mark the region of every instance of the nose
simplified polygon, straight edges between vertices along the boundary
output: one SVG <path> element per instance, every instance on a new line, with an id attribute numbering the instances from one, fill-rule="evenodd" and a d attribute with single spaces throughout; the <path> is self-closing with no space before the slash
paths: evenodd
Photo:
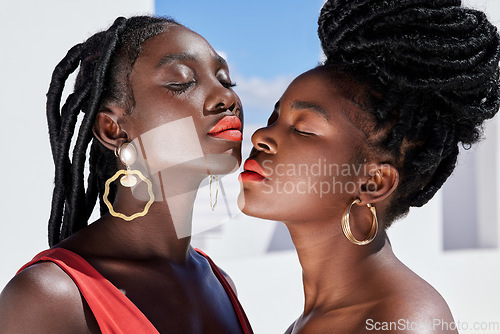
<path id="1" fill-rule="evenodd" d="M 256 150 L 270 154 L 276 154 L 278 149 L 278 144 L 273 136 L 272 129 L 272 125 L 262 128 L 261 128 L 254 132 L 251 139 L 253 145 Z"/>
<path id="2" fill-rule="evenodd" d="M 228 88 L 224 86 L 218 81 L 215 83 L 206 100 L 205 105 L 206 110 L 212 113 L 217 113 L 222 112 L 226 110 L 233 112 L 237 105 L 238 98 L 235 92 Z"/>

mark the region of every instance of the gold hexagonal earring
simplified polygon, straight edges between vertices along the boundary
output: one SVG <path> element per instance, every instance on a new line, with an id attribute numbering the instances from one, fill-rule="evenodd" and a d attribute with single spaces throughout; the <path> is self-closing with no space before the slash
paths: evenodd
<path id="1" fill-rule="evenodd" d="M 152 182 L 147 178 L 138 170 L 131 170 L 130 166 L 134 164 L 137 158 L 137 151 L 132 143 L 128 142 L 129 143 L 124 143 L 115 149 L 115 154 L 126 167 L 126 169 L 119 170 L 110 178 L 105 182 L 105 191 L 103 195 L 103 200 L 107 206 L 111 215 L 129 221 L 147 214 L 151 205 L 154 201 L 154 196 L 152 186 Z M 122 186 L 129 188 L 135 186 L 137 183 L 136 175 L 143 181 L 147 183 L 148 188 L 149 200 L 146 204 L 144 210 L 129 216 L 115 211 L 108 199 L 110 184 L 117 179 L 120 175 L 124 175 L 119 179 Z"/>

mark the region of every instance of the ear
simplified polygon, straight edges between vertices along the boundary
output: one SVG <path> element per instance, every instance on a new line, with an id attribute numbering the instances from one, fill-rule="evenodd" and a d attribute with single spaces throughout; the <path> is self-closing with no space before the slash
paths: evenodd
<path id="1" fill-rule="evenodd" d="M 360 187 L 360 193 L 359 197 L 362 201 L 358 205 L 364 205 L 379 202 L 383 200 L 393 193 L 397 186 L 399 181 L 399 174 L 397 170 L 394 166 L 387 164 L 380 165 L 374 165 L 372 169 L 370 170 L 369 175 L 371 175 L 370 179 Z"/>
<path id="2" fill-rule="evenodd" d="M 126 132 L 119 124 L 119 118 L 127 112 L 123 108 L 116 106 L 109 106 L 107 107 L 103 107 L 98 113 L 94 122 L 93 131 L 95 137 L 106 147 L 111 150 L 113 150 L 128 140 L 128 136 Z"/>

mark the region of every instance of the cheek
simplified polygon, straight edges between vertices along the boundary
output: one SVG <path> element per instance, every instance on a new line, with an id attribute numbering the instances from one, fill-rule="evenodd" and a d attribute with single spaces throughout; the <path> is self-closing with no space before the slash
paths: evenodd
<path id="1" fill-rule="evenodd" d="M 332 195 L 325 186 L 328 182 L 327 180 L 310 177 L 280 177 L 275 173 L 273 178 L 269 180 L 256 183 L 243 183 L 242 188 L 238 200 L 238 204 L 243 213 L 261 218 L 275 220 L 287 220 L 304 219 L 312 214 L 322 214 L 329 211 L 332 203 Z"/>
<path id="2" fill-rule="evenodd" d="M 134 139 L 134 143 L 139 149 L 140 157 L 151 173 L 155 173 L 173 167 L 182 165 L 187 166 L 192 161 L 198 161 L 204 157 L 203 151 L 199 141 L 195 125 L 192 117 L 186 117 L 155 126 Z"/>
<path id="3" fill-rule="evenodd" d="M 245 214 L 261 218 L 284 221 L 291 220 L 330 219 L 336 212 L 344 209 L 345 203 L 349 202 L 357 195 L 360 185 L 360 179 L 353 174 L 358 170 L 352 171 L 352 167 L 345 164 L 343 169 L 336 168 L 330 171 L 327 167 L 331 164 L 323 164 L 321 160 L 314 164 L 310 164 L 300 170 L 290 165 L 285 166 L 275 165 L 269 180 L 254 184 L 244 184 L 238 200 L 239 207 Z M 270 167 L 266 171 L 271 172 Z"/>
<path id="4" fill-rule="evenodd" d="M 202 114 L 203 108 L 202 99 L 197 91 L 191 93 L 187 92 L 181 93 L 173 93 L 161 87 L 146 87 L 146 89 L 139 97 L 139 94 L 134 95 L 134 110 L 144 114 L 144 118 L 148 119 L 161 117 L 161 118 L 174 120 L 190 116 L 194 116 L 198 114 Z"/>

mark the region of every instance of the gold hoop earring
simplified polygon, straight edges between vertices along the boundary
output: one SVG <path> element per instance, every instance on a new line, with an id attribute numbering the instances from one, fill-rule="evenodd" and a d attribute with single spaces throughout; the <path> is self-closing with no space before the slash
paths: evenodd
<path id="1" fill-rule="evenodd" d="M 150 207 L 154 201 L 154 196 L 151 181 L 147 178 L 138 170 L 131 170 L 130 167 L 137 159 L 137 153 L 135 148 L 132 143 L 124 143 L 115 149 L 115 154 L 126 167 L 126 169 L 119 170 L 110 178 L 105 182 L 105 191 L 103 195 L 103 200 L 107 206 L 111 215 L 129 221 L 147 214 Z M 120 175 L 124 175 L 120 179 L 120 183 L 125 187 L 129 188 L 135 186 L 137 183 L 136 175 L 142 180 L 147 183 L 148 187 L 149 200 L 146 204 L 144 210 L 129 216 L 121 213 L 117 213 L 108 199 L 109 191 L 109 187 L 112 182 L 117 179 Z"/>
<path id="2" fill-rule="evenodd" d="M 217 204 L 219 188 L 219 184 L 218 177 L 217 175 L 210 175 L 209 187 L 210 195 L 210 206 L 212 210 L 213 211 L 214 211 Z M 213 202 L 212 195 L 212 183 L 214 179 L 216 183 L 216 185 L 215 202 Z"/>
<path id="3" fill-rule="evenodd" d="M 351 207 L 355 204 L 361 202 L 361 199 L 357 199 L 352 202 L 344 213 L 342 217 L 341 223 L 343 232 L 347 239 L 352 243 L 358 245 L 366 245 L 370 243 L 374 239 L 378 232 L 378 222 L 376 213 L 376 209 L 370 204 L 366 204 L 372 214 L 372 225 L 367 239 L 361 241 L 356 239 L 353 235 L 350 228 L 350 223 L 349 219 Z"/>

